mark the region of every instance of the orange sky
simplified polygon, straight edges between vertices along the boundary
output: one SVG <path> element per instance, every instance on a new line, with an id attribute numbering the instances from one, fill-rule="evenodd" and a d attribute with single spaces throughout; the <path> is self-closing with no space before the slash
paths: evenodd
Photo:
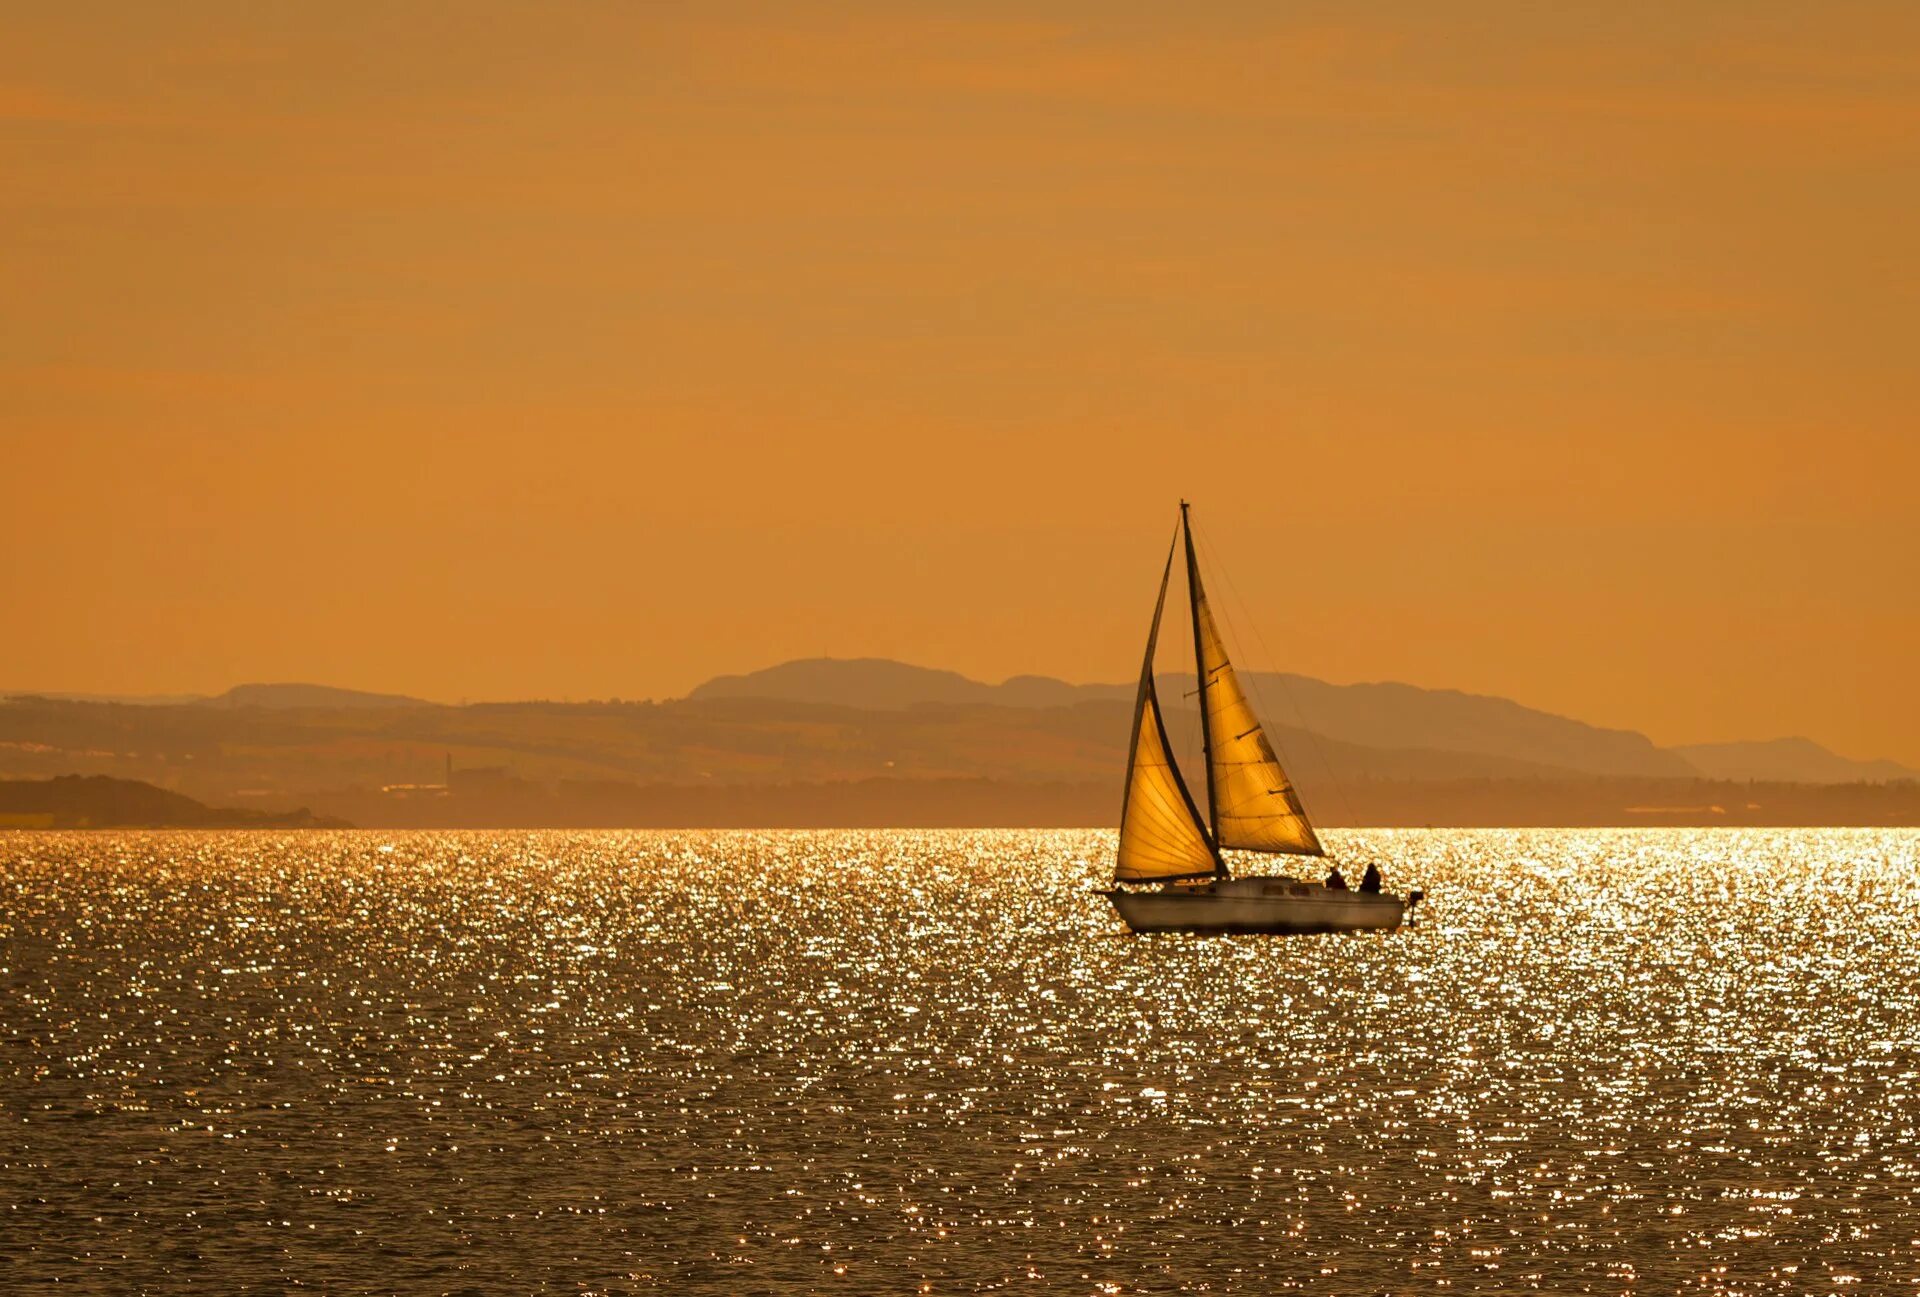
<path id="1" fill-rule="evenodd" d="M 1920 9 L 1910 4 L 990 4 L 45 5 L 12 15 L 0 54 L 0 687 L 209 692 L 242 680 L 303 679 L 444 697 L 668 696 L 712 674 L 812 654 L 893 656 L 977 674 L 1129 679 L 1180 493 L 1264 632 L 1241 659 L 1344 681 L 1387 678 L 1494 693 L 1670 742 L 1808 734 L 1850 755 L 1920 761 L 1920 365 Z"/>

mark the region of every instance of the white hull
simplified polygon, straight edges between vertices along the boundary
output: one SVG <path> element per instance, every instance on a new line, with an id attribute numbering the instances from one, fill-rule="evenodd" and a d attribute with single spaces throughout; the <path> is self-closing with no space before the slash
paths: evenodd
<path id="1" fill-rule="evenodd" d="M 1258 933 L 1315 933 L 1394 929 L 1401 925 L 1406 906 L 1398 894 L 1331 889 L 1286 878 L 1251 877 L 1149 891 L 1103 891 L 1133 932 Z"/>

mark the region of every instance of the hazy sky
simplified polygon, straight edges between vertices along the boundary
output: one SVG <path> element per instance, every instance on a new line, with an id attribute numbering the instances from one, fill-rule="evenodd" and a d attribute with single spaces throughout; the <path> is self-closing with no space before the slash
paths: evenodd
<path id="1" fill-rule="evenodd" d="M 1920 7 L 1913 4 L 1012 4 L 153 4 L 16 6 L 0 61 L 0 687 L 209 692 L 243 680 L 303 679 L 442 697 L 669 696 L 712 674 L 813 654 L 892 656 L 976 674 L 1130 678 L 1179 495 L 1193 497 L 1249 665 L 1485 691 L 1673 742 L 1807 733 L 1851 755 L 1920 758 Z"/>

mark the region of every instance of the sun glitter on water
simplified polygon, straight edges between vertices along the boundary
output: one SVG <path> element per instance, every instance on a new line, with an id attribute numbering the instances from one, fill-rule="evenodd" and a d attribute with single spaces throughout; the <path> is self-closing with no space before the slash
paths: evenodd
<path id="1" fill-rule="evenodd" d="M 1393 880 L 1433 892 L 1420 926 L 1392 934 L 1298 939 L 1130 937 L 1097 895 L 1113 843 L 1101 833 L 367 834 L 0 834 L 5 1041 L 0 1185 L 10 1218 L 0 1253 L 22 1280 L 139 1289 L 182 1281 L 388 1288 L 558 1285 L 684 1291 L 1036 1288 L 1086 1292 L 1565 1288 L 1787 1292 L 1854 1282 L 1875 1292 L 1920 1270 L 1918 833 L 1678 830 L 1330 833 L 1339 849 L 1391 860 Z"/>

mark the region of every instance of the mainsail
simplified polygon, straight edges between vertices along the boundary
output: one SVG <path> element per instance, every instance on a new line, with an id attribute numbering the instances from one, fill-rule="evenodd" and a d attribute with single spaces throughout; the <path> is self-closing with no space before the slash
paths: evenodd
<path id="1" fill-rule="evenodd" d="M 1115 877 L 1121 881 L 1165 880 L 1209 876 L 1225 872 L 1202 824 L 1196 806 L 1172 758 L 1154 684 L 1154 658 L 1173 556 L 1171 546 L 1147 643 L 1137 698 L 1123 805 Z"/>
<path id="2" fill-rule="evenodd" d="M 1182 516 L 1193 618 L 1212 833 L 1217 848 L 1318 856 L 1325 853 L 1234 672 L 1200 580 L 1191 532 L 1183 501 Z"/>

